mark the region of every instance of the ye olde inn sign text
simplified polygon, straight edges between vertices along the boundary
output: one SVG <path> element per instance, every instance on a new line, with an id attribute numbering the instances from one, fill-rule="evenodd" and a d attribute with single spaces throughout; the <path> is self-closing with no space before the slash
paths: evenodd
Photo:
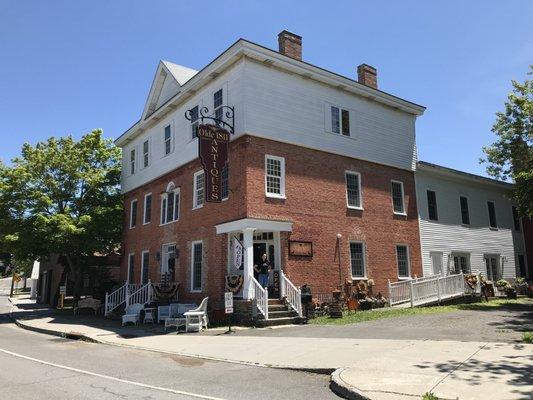
<path id="1" fill-rule="evenodd" d="M 185 113 L 185 117 L 193 123 L 200 121 L 197 132 L 199 143 L 199 156 L 204 170 L 205 194 L 205 198 L 206 202 L 222 202 L 222 173 L 228 166 L 228 150 L 230 138 L 230 134 L 234 134 L 234 107 L 222 106 L 217 109 L 216 116 L 209 115 L 209 111 L 207 107 L 202 107 L 199 116 L 197 111 L 189 110 Z M 207 119 L 214 123 L 204 123 Z"/>
<path id="2" fill-rule="evenodd" d="M 205 185 L 205 198 L 207 202 L 220 202 L 222 198 L 221 191 L 221 181 L 222 173 L 228 163 L 228 157 L 229 131 L 215 125 L 204 124 L 198 126 L 199 150 L 199 156 L 204 169 Z"/>

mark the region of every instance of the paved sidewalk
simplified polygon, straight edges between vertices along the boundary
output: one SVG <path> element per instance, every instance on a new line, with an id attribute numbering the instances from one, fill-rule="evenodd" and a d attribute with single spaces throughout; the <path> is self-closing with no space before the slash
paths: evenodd
<path id="1" fill-rule="evenodd" d="M 432 390 L 441 399 L 530 399 L 533 392 L 533 345 L 478 342 L 411 340 L 317 338 L 285 337 L 230 336 L 222 334 L 224 330 L 213 331 L 214 335 L 185 334 L 163 334 L 136 327 L 117 328 L 116 324 L 112 326 L 86 326 L 70 318 L 62 320 L 53 316 L 34 316 L 30 314 L 18 316 L 18 323 L 32 329 L 52 331 L 67 335 L 78 334 L 97 342 L 195 357 L 273 367 L 320 371 L 324 372 L 339 369 L 334 375 L 332 387 L 347 398 L 381 399 L 420 396 Z"/>

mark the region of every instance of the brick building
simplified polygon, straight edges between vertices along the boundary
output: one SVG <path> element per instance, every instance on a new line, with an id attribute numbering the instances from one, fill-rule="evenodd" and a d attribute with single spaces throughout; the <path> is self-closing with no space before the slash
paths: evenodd
<path id="1" fill-rule="evenodd" d="M 244 283 L 237 295 L 247 302 L 259 295 L 254 286 L 254 266 L 265 252 L 273 266 L 270 283 L 287 287 L 308 284 L 314 293 L 328 293 L 346 279 L 364 280 L 373 284 L 372 291 L 387 294 L 387 279 L 395 281 L 422 274 L 422 265 L 414 172 L 416 168 L 415 119 L 425 111 L 423 107 L 379 90 L 376 69 L 364 64 L 354 69 L 354 79 L 341 76 L 304 62 L 302 58 L 302 38 L 284 30 L 279 36 L 279 52 L 240 39 L 199 72 L 165 61 L 160 61 L 141 119 L 115 141 L 123 150 L 123 186 L 125 209 L 122 279 L 133 284 L 159 281 L 162 273 L 171 273 L 173 281 L 180 283 L 179 300 L 197 302 L 209 295 L 211 310 L 222 310 L 226 276 L 242 275 Z M 205 203 L 205 179 L 198 155 L 197 132 L 202 106 L 219 118 L 228 119 L 223 106 L 234 106 L 234 134 L 229 145 L 229 163 L 222 180 L 223 202 Z M 235 243 L 243 246 L 243 258 L 235 262 Z M 269 295 L 279 297 L 278 290 L 272 290 Z M 298 245 L 305 251 L 309 254 L 298 253 Z M 190 120 L 184 116 L 189 109 Z"/>

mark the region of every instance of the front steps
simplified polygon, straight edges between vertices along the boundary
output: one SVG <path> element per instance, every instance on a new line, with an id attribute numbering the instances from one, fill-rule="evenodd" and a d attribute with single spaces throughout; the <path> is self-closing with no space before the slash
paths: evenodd
<path id="1" fill-rule="evenodd" d="M 287 304 L 283 300 L 277 299 L 269 299 L 268 301 L 269 317 L 268 321 L 263 318 L 256 320 L 255 326 L 260 327 L 265 327 L 285 325 L 296 324 L 302 323 L 304 319 L 299 317 L 296 311 L 295 311 Z"/>

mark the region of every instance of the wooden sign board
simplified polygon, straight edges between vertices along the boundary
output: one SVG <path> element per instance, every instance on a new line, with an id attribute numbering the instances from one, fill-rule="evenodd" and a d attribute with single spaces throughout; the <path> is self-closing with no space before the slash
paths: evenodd
<path id="1" fill-rule="evenodd" d="M 228 146 L 230 138 L 230 133 L 218 125 L 203 124 L 198 126 L 199 150 L 199 157 L 204 168 L 205 196 L 206 202 L 222 202 L 222 171 L 227 167 L 228 161 Z"/>
<path id="2" fill-rule="evenodd" d="M 289 241 L 289 256 L 311 257 L 313 256 L 313 251 L 312 242 L 308 241 Z"/>

